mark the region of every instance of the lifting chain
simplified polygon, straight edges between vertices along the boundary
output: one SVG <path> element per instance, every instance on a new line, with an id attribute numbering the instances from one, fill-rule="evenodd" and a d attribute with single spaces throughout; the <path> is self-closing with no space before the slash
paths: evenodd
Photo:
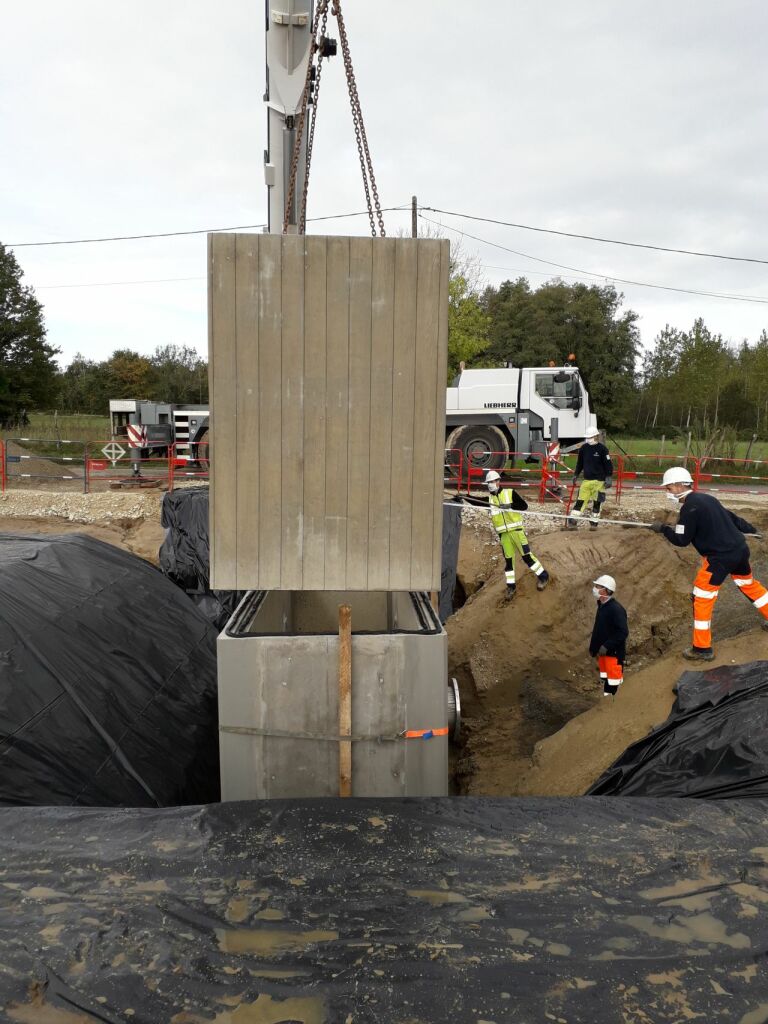
<path id="1" fill-rule="evenodd" d="M 295 138 L 291 161 L 288 190 L 285 201 L 283 229 L 283 235 L 288 233 L 290 211 L 295 199 L 299 161 L 310 92 L 315 53 L 317 49 L 317 33 L 321 15 L 327 19 L 329 0 L 319 0 L 313 21 L 306 76 L 296 130 Z"/>
<path id="2" fill-rule="evenodd" d="M 324 54 L 324 42 L 327 34 L 328 0 L 324 0 L 322 4 L 322 15 L 320 27 L 320 35 L 316 45 L 319 53 L 314 86 L 313 106 L 308 137 L 305 173 L 301 207 L 298 222 L 298 231 L 301 235 L 306 233 L 306 221 L 309 181 L 320 90 Z"/>
<path id="3" fill-rule="evenodd" d="M 284 216 L 283 233 L 288 233 L 289 215 L 295 198 L 300 156 L 312 86 L 312 78 L 315 54 L 319 54 L 316 67 L 313 105 L 308 136 L 307 155 L 301 203 L 297 227 L 300 234 L 305 234 L 308 188 L 323 59 L 325 55 L 325 44 L 329 5 L 332 14 L 337 20 L 344 64 L 369 220 L 372 236 L 376 237 L 377 233 L 383 238 L 386 234 L 366 131 L 350 53 L 349 43 L 341 7 L 341 0 L 321 0 L 319 0 L 313 21 L 312 34 L 307 71 L 291 161 L 289 184 Z"/>

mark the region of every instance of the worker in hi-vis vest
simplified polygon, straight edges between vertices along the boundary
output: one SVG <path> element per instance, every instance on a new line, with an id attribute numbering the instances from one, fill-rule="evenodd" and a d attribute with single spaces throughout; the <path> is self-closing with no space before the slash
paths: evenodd
<path id="1" fill-rule="evenodd" d="M 679 510 L 678 522 L 673 527 L 658 521 L 652 524 L 653 530 L 664 535 L 673 545 L 680 547 L 692 545 L 702 557 L 702 563 L 694 582 L 692 595 L 694 623 L 692 646 L 682 653 L 689 660 L 709 661 L 714 658 L 711 630 L 712 613 L 722 584 L 729 574 L 739 589 L 767 621 L 768 619 L 768 590 L 752 575 L 749 550 L 744 535 L 762 536 L 753 525 L 728 510 L 712 495 L 693 490 L 693 480 L 687 469 L 677 466 L 668 469 L 663 475 L 662 486 L 669 498 Z M 763 621 L 763 628 L 768 630 L 768 622 Z"/>
<path id="2" fill-rule="evenodd" d="M 629 633 L 625 608 L 615 599 L 616 581 L 611 575 L 602 575 L 593 581 L 592 592 L 597 601 L 597 611 L 589 650 L 590 656 L 598 658 L 598 668 L 603 687 L 603 696 L 615 696 L 623 680 L 623 671 L 626 653 L 626 643 Z"/>
<path id="3" fill-rule="evenodd" d="M 511 488 L 502 488 L 500 474 L 492 470 L 486 473 L 485 482 L 489 495 L 489 508 L 492 523 L 498 535 L 505 558 L 505 575 L 507 587 L 506 595 L 508 599 L 514 598 L 516 591 L 515 558 L 517 553 L 521 554 L 524 562 L 537 577 L 537 590 L 543 590 L 549 581 L 549 575 L 531 551 L 524 529 L 523 519 L 520 512 L 526 510 L 528 506 L 524 499 Z"/>
<path id="4" fill-rule="evenodd" d="M 590 523 L 591 530 L 597 529 L 599 514 L 606 497 L 606 491 L 611 487 L 613 470 L 610 454 L 606 446 L 599 442 L 599 432 L 593 428 L 588 431 L 585 437 L 585 444 L 580 447 L 573 479 L 574 488 L 578 483 L 579 477 L 583 475 L 583 481 L 579 487 L 577 498 L 569 519 L 566 522 L 567 528 L 575 529 L 577 525 L 576 518 L 582 516 L 586 505 L 592 503 L 592 513 Z"/>

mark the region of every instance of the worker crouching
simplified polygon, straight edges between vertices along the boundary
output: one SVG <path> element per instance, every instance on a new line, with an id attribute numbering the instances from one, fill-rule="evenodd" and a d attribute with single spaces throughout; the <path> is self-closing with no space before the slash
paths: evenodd
<path id="1" fill-rule="evenodd" d="M 517 552 L 521 555 L 524 562 L 537 577 L 537 590 L 543 590 L 549 581 L 549 575 L 537 558 L 531 551 L 525 532 L 521 512 L 526 510 L 528 506 L 524 499 L 511 488 L 502 488 L 500 474 L 494 470 L 486 473 L 485 482 L 489 495 L 488 500 L 492 523 L 497 533 L 505 558 L 506 599 L 514 598 L 516 591 L 515 561 Z"/>
<path id="2" fill-rule="evenodd" d="M 764 618 L 763 628 L 768 628 L 768 591 L 752 574 L 749 551 L 744 535 L 761 536 L 753 525 L 726 508 L 712 495 L 693 491 L 693 480 L 687 469 L 678 466 L 669 468 L 664 474 L 662 484 L 669 498 L 679 510 L 678 522 L 673 527 L 657 521 L 651 527 L 678 548 L 692 545 L 703 558 L 693 585 L 693 644 L 682 653 L 687 660 L 711 661 L 714 657 L 711 629 L 712 614 L 721 586 L 729 575 L 744 596 L 748 598 Z"/>
<path id="3" fill-rule="evenodd" d="M 608 575 L 602 575 L 593 581 L 592 593 L 597 600 L 597 611 L 589 650 L 591 657 L 597 657 L 600 676 L 603 686 L 603 695 L 607 697 L 616 695 L 623 680 L 623 672 L 626 654 L 626 643 L 628 636 L 627 614 L 624 608 L 615 598 L 616 583 L 614 578 Z"/>
<path id="4" fill-rule="evenodd" d="M 583 475 L 583 480 L 579 488 L 577 498 L 570 517 L 566 522 L 566 527 L 574 530 L 577 526 L 577 519 L 583 515 L 587 506 L 591 504 L 590 529 L 597 529 L 601 509 L 606 497 L 606 492 L 612 485 L 612 461 L 607 447 L 599 442 L 599 434 L 596 429 L 592 429 L 586 434 L 585 443 L 579 450 L 573 481 L 574 488 L 578 485 L 579 477 Z"/>

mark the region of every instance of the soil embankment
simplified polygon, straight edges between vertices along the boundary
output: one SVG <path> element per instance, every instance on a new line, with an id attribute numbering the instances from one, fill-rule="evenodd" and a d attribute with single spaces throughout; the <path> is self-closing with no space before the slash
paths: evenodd
<path id="1" fill-rule="evenodd" d="M 699 559 L 693 549 L 676 549 L 654 533 L 633 527 L 603 526 L 593 533 L 584 524 L 575 532 L 529 529 L 531 547 L 552 575 L 552 584 L 541 593 L 524 565 L 518 565 L 518 597 L 506 603 L 501 553 L 491 529 L 474 510 L 463 527 L 459 563 L 460 592 L 467 597 L 464 605 L 448 622 L 450 671 L 459 681 L 463 702 L 464 742 L 454 768 L 459 792 L 492 795 L 568 795 L 581 793 L 631 743 L 667 717 L 675 681 L 690 666 L 679 654 L 690 642 L 692 581 Z M 604 571 L 617 577 L 619 599 L 628 611 L 631 633 L 626 681 L 619 697 L 608 707 L 587 649 L 595 613 L 590 582 Z M 768 653 L 768 635 L 757 630 L 758 616 L 737 589 L 726 582 L 716 608 L 714 633 L 719 655 L 728 660 L 749 661 Z M 768 543 L 751 542 L 754 573 L 768 582 Z M 768 521 L 768 509 L 741 508 L 740 512 L 760 527 Z M 732 645 L 722 642 L 747 631 L 749 635 Z"/>

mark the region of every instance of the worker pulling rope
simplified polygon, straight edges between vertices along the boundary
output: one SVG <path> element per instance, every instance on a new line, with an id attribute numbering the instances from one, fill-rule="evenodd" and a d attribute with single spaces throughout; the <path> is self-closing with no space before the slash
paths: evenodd
<path id="1" fill-rule="evenodd" d="M 650 523 L 624 520 L 601 518 L 600 523 L 625 527 L 636 527 L 648 529 L 658 532 L 659 526 L 659 520 Z M 529 509 L 516 509 L 517 514 L 566 521 L 570 518 L 568 514 L 542 512 L 537 510 Z M 463 504 L 489 511 L 489 502 L 469 497 L 463 497 L 459 500 L 455 499 L 451 502 L 446 502 L 445 505 Z M 757 533 L 746 535 L 753 539 L 762 540 L 762 534 Z"/>
<path id="2" fill-rule="evenodd" d="M 518 509 L 516 510 L 520 515 L 524 515 L 566 521 L 570 518 L 568 514 L 562 513 L 550 513 L 529 509 Z M 600 522 L 604 524 L 652 529 L 655 529 L 655 524 L 628 520 L 621 520 L 601 518 Z M 489 507 L 487 502 L 469 497 L 444 503 L 449 505 L 458 503 L 465 504 L 471 507 L 476 507 L 488 511 Z"/>
<path id="3" fill-rule="evenodd" d="M 310 119 L 303 190 L 297 228 L 299 234 L 305 234 L 308 188 L 322 70 L 323 59 L 336 53 L 336 43 L 327 36 L 328 10 L 337 21 L 355 134 L 372 237 L 385 235 L 383 217 L 351 55 L 346 27 L 341 7 L 341 0 L 319 0 L 313 21 L 308 64 L 292 155 L 282 234 L 288 233 L 291 213 L 295 198 L 300 157 L 306 122 Z M 307 111 L 311 104 L 313 108 L 310 118 Z"/>

